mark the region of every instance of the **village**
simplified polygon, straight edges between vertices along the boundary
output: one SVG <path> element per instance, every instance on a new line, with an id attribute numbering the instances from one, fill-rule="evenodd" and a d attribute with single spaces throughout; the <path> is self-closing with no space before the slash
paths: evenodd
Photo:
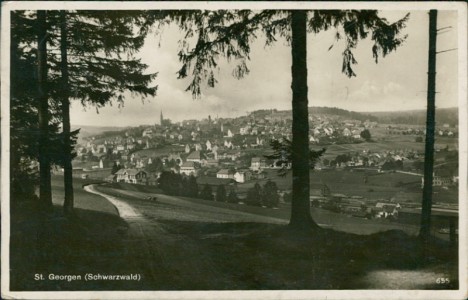
<path id="1" fill-rule="evenodd" d="M 194 176 L 200 192 L 208 184 L 214 199 L 219 186 L 235 192 L 239 203 L 243 204 L 248 192 L 257 183 L 261 184 L 269 181 L 278 182 L 276 189 L 279 203 L 287 203 L 290 196 L 290 184 L 282 184 L 283 180 L 276 175 L 278 169 L 290 169 L 291 165 L 274 159 L 269 159 L 264 156 L 272 152 L 270 140 L 291 140 L 291 116 L 288 112 L 273 110 L 260 110 L 243 117 L 231 118 L 207 118 L 199 121 L 191 120 L 174 123 L 164 118 L 162 110 L 158 124 L 125 129 L 120 131 L 106 132 L 85 138 L 76 148 L 77 156 L 73 162 L 74 176 L 101 180 L 111 183 L 124 183 L 158 187 L 162 172 L 170 172 L 186 178 Z M 345 171 L 360 175 L 365 185 L 374 174 L 396 172 L 408 178 L 397 184 L 411 186 L 418 194 L 422 185 L 422 171 L 423 151 L 413 148 L 380 149 L 370 146 L 325 154 L 315 167 L 315 172 Z M 386 135 L 409 135 L 417 138 L 424 134 L 424 129 L 413 126 L 400 126 L 380 125 L 376 121 L 353 119 L 331 114 L 316 114 L 310 117 L 310 132 L 309 139 L 311 148 L 338 146 L 363 145 L 373 140 L 372 132 L 382 132 Z M 403 207 L 418 207 L 418 202 L 392 197 L 375 197 L 330 190 L 331 184 L 311 184 L 310 201 L 313 206 L 364 218 L 396 218 Z M 458 174 L 455 169 L 439 168 L 435 171 L 434 186 L 443 189 L 454 189 L 458 183 Z M 437 131 L 449 137 L 456 137 L 456 129 L 446 125 Z M 447 149 L 438 149 L 444 162 L 456 153 Z"/>

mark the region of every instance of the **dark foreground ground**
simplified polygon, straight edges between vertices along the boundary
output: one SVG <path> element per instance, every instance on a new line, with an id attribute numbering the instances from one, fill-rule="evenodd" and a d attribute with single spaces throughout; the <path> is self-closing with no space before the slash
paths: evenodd
<path id="1" fill-rule="evenodd" d="M 56 207 L 55 213 L 41 217 L 35 212 L 31 203 L 23 203 L 12 210 L 10 261 L 11 290 L 23 291 L 92 290 L 186 290 L 347 289 L 458 289 L 458 264 L 457 249 L 450 246 L 448 242 L 434 239 L 426 250 L 423 260 L 423 247 L 416 238 L 400 230 L 394 230 L 366 235 L 360 235 L 325 229 L 315 232 L 301 233 L 292 231 L 279 219 L 262 217 L 215 207 L 211 209 L 195 204 L 188 209 L 182 200 L 168 198 L 151 207 L 126 200 L 138 214 L 121 219 L 107 201 L 97 195 L 89 195 L 81 190 L 76 198 L 94 199 L 93 204 L 95 209 L 102 207 L 102 212 L 77 208 L 77 219 L 69 220 L 62 217 L 60 207 Z M 95 274 L 136 274 L 140 280 L 83 280 L 87 273 Z M 70 277 L 62 280 L 49 280 L 49 274 L 82 276 L 82 280 L 74 280 Z M 35 280 L 36 274 L 42 274 L 44 279 Z M 450 281 L 441 283 L 441 277 Z"/>

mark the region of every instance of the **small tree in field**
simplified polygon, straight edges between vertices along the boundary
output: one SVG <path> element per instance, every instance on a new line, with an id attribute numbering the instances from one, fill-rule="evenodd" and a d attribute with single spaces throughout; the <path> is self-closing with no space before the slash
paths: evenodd
<path id="1" fill-rule="evenodd" d="M 213 193 L 212 189 L 210 185 L 205 185 L 202 190 L 200 194 L 200 198 L 206 200 L 213 200 Z"/>
<path id="2" fill-rule="evenodd" d="M 361 138 L 362 138 L 366 141 L 370 141 L 371 139 L 371 135 L 369 130 L 367 129 L 363 130 L 360 134 Z"/>
<path id="3" fill-rule="evenodd" d="M 255 183 L 254 187 L 248 190 L 246 200 L 245 199 L 246 204 L 254 206 L 262 206 L 262 190 L 261 186 L 257 183 Z"/>
<path id="4" fill-rule="evenodd" d="M 117 164 L 114 160 L 114 163 L 112 167 L 111 174 L 113 175 L 123 167 L 119 164 Z"/>
<path id="5" fill-rule="evenodd" d="M 196 178 L 192 175 L 191 174 L 188 178 L 187 183 L 187 193 L 189 197 L 197 198 L 196 197 L 198 196 L 198 185 L 196 181 Z"/>
<path id="6" fill-rule="evenodd" d="M 224 186 L 225 185 L 220 185 L 217 187 L 216 194 L 216 198 L 215 198 L 217 202 L 226 202 L 227 199 L 226 190 Z"/>
<path id="7" fill-rule="evenodd" d="M 270 180 L 269 180 L 264 184 L 262 198 L 263 200 L 263 204 L 270 208 L 273 207 L 277 207 L 279 203 L 279 199 L 278 190 L 276 183 Z"/>
<path id="8" fill-rule="evenodd" d="M 234 189 L 232 188 L 229 192 L 227 199 L 228 202 L 231 203 L 238 203 L 239 201 L 239 200 L 236 193 Z"/>

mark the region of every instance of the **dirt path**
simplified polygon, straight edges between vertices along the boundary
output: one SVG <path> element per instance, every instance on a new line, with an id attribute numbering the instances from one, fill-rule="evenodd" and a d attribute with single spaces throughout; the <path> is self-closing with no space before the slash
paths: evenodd
<path id="1" fill-rule="evenodd" d="M 231 241 L 236 233 L 222 233 L 221 239 L 214 238 L 207 228 L 201 229 L 205 223 L 215 227 L 214 223 L 231 223 L 253 222 L 257 223 L 286 224 L 287 220 L 197 203 L 176 197 L 165 195 L 155 195 L 135 192 L 119 194 L 116 190 L 97 189 L 93 185 L 85 187 L 86 191 L 99 195 L 109 200 L 117 209 L 128 225 L 126 231 L 122 233 L 125 257 L 120 261 L 131 262 L 142 278 L 138 288 L 142 290 L 178 290 L 249 289 L 251 282 L 263 277 L 274 276 L 269 273 L 263 274 L 258 266 L 250 268 L 248 255 L 244 259 L 243 252 L 235 249 L 256 249 L 250 255 L 260 260 L 262 251 L 245 245 L 238 245 Z M 361 288 L 388 288 L 393 289 L 434 287 L 433 282 L 439 277 L 448 276 L 446 270 L 450 268 L 442 268 L 440 272 L 433 269 L 413 270 L 374 270 L 362 275 L 356 283 Z M 314 268 L 314 262 L 318 268 L 324 267 L 311 260 L 303 262 Z M 342 226 L 352 226 L 346 222 L 350 218 L 343 217 Z M 236 271 L 238 261 L 247 264 Z M 145 200 L 149 196 L 157 196 L 157 201 Z M 178 226 L 191 226 L 186 228 L 181 230 Z M 276 276 L 284 276 L 282 270 Z M 325 214 L 322 221 L 328 220 Z M 377 224 L 368 224 L 373 228 Z M 271 279 L 264 279 L 267 284 Z M 194 224 L 201 228 L 193 228 Z M 241 277 L 245 274 L 250 274 L 246 277 Z M 259 241 L 253 240 L 254 245 Z M 451 280 L 456 276 L 449 276 Z"/>
<path id="2" fill-rule="evenodd" d="M 93 185 L 88 185 L 84 187 L 85 192 L 86 191 L 97 195 L 99 195 L 105 198 L 115 206 L 121 218 L 125 219 L 142 217 L 141 213 L 140 213 L 131 206 L 124 201 L 120 200 L 116 198 L 98 191 L 96 189 Z"/>
<path id="3" fill-rule="evenodd" d="M 209 289 L 214 286 L 220 287 L 225 286 L 232 286 L 232 281 L 225 272 L 220 271 L 211 258 L 209 249 L 204 249 L 199 240 L 186 235 L 174 234 L 168 224 L 159 222 L 159 220 L 206 221 L 210 222 L 249 221 L 261 219 L 265 221 L 280 223 L 284 221 L 268 217 L 261 217 L 251 214 L 210 207 L 197 207 L 193 203 L 174 197 L 158 195 L 158 202 L 147 204 L 137 203 L 130 205 L 122 198 L 108 195 L 97 190 L 93 185 L 84 187 L 86 191 L 105 197 L 118 209 L 120 215 L 129 225 L 128 229 L 124 234 L 124 242 L 127 254 L 141 272 L 142 280 L 142 286 L 154 289 L 179 290 L 202 289 Z"/>

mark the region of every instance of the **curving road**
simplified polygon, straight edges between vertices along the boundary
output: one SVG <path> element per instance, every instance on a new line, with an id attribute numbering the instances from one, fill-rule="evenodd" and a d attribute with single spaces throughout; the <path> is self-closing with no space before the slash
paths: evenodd
<path id="1" fill-rule="evenodd" d="M 195 203 L 175 197 L 157 194 L 157 201 L 139 200 L 126 201 L 124 196 L 145 198 L 152 195 L 150 194 L 119 190 L 109 190 L 113 195 L 97 190 L 93 184 L 85 187 L 86 191 L 106 198 L 116 207 L 120 216 L 128 223 L 128 229 L 123 233 L 128 256 L 132 258 L 135 264 L 135 269 L 141 270 L 143 286 L 153 289 L 182 290 L 199 289 L 212 289 L 212 287 L 232 287 L 233 280 L 213 262 L 210 256 L 212 252 L 200 243 L 201 239 L 182 234 L 163 221 L 214 222 L 257 222 L 287 224 L 286 220 L 263 216 Z M 115 192 L 123 195 L 116 197 Z M 210 238 L 207 235 L 201 238 Z"/>
<path id="2" fill-rule="evenodd" d="M 137 287 L 142 290 L 182 290 L 247 289 L 246 283 L 236 277 L 235 273 L 222 268 L 213 258 L 213 250 L 210 246 L 210 239 L 221 235 L 203 232 L 189 233 L 183 230 L 184 226 L 198 226 L 203 223 L 248 222 L 283 224 L 288 222 L 286 218 L 278 218 L 218 207 L 171 196 L 113 189 L 108 187 L 90 185 L 85 187 L 85 191 L 104 197 L 116 207 L 120 215 L 129 225 L 122 231 L 127 259 L 121 260 L 134 263 L 131 267 L 141 274 L 142 280 Z M 398 271 L 398 276 L 388 270 L 381 270 L 362 277 L 360 284 L 365 287 L 380 288 L 420 288 L 431 284 L 435 275 L 440 276 L 445 275 L 430 269 L 417 272 Z M 336 229 L 351 232 L 358 230 L 362 234 L 368 234 L 383 230 L 394 229 L 402 229 L 410 233 L 417 232 L 417 227 L 391 223 L 384 223 L 367 220 L 361 220 L 323 211 L 319 212 L 315 211 L 313 215 L 315 220 L 319 221 L 321 226 L 328 224 Z M 400 275 L 404 277 L 413 276 L 421 280 L 403 283 L 398 279 Z M 237 233 L 222 233 L 222 236 L 229 239 Z M 147 197 L 157 197 L 157 201 L 147 200 Z"/>

